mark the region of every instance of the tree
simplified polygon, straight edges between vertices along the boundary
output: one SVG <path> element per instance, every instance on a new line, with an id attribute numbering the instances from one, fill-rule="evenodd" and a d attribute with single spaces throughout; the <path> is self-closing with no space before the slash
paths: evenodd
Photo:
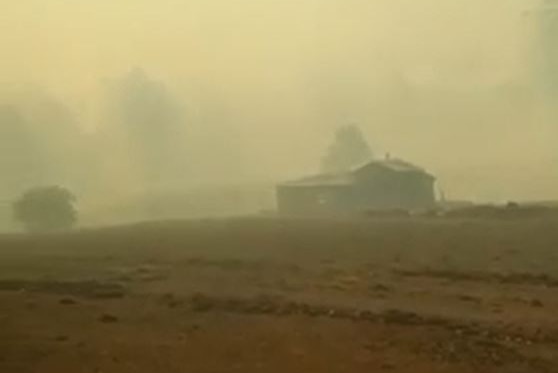
<path id="1" fill-rule="evenodd" d="M 558 2 L 555 0 L 547 0 L 542 3 L 539 9 L 536 13 L 536 24 L 538 29 L 537 52 L 536 50 L 537 62 L 536 68 L 537 78 L 537 82 L 552 99 L 558 97 Z"/>
<path id="2" fill-rule="evenodd" d="M 326 155 L 322 160 L 322 171 L 332 173 L 346 171 L 353 167 L 370 160 L 373 155 L 371 150 L 362 132 L 358 126 L 354 125 L 347 125 L 339 128 L 335 133 L 334 141 L 329 147 Z"/>
<path id="3" fill-rule="evenodd" d="M 0 100 L 0 169 L 2 173 L 2 183 L 0 183 L 0 196 L 13 195 L 32 186 L 41 185 L 49 185 L 59 180 L 71 180 L 72 184 L 81 188 L 87 186 L 91 176 L 89 145 L 88 139 L 79 127 L 77 118 L 66 105 L 47 93 L 34 89 L 26 90 L 22 93 L 10 95 Z"/>
<path id="4" fill-rule="evenodd" d="M 35 184 L 43 178 L 45 171 L 45 155 L 40 149 L 40 145 L 29 129 L 28 123 L 19 109 L 12 105 L 6 105 L 0 104 L 0 170 L 2 170 L 2 181 L 0 184 L 0 195 L 8 195 L 16 192 L 31 183 Z"/>
<path id="5" fill-rule="evenodd" d="M 182 161 L 179 156 L 180 152 L 183 120 L 181 105 L 167 88 L 164 83 L 153 79 L 140 69 L 134 69 L 122 78 L 112 82 L 110 93 L 111 108 L 109 108 L 116 130 L 127 142 L 127 146 L 136 165 L 144 178 L 143 182 L 148 184 L 157 183 L 174 176 L 177 170 L 177 163 Z"/>
<path id="6" fill-rule="evenodd" d="M 24 193 L 13 205 L 13 213 L 16 220 L 23 224 L 28 232 L 65 230 L 71 228 L 77 223 L 77 211 L 75 207 L 76 198 L 70 191 L 62 187 L 56 186 L 46 186 L 32 189 Z"/>

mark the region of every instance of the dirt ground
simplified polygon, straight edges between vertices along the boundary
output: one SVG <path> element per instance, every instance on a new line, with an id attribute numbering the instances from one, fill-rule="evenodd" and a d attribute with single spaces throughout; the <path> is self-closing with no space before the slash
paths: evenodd
<path id="1" fill-rule="evenodd" d="M 517 219 L 511 220 L 404 219 L 394 220 L 286 220 L 267 218 L 160 222 L 52 235 L 0 235 L 0 373 L 63 373 L 284 372 L 483 372 L 558 372 L 558 220 Z"/>

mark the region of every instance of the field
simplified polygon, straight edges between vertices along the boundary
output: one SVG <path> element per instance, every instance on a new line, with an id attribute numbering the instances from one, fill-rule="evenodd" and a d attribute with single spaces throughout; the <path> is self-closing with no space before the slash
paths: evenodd
<path id="1" fill-rule="evenodd" d="M 154 222 L 52 235 L 0 235 L 0 373 L 32 373 L 315 372 L 449 372 L 454 373 L 477 372 L 558 372 L 558 219 L 505 219 L 394 218 L 350 220 L 304 220 L 269 218 L 226 219 Z"/>

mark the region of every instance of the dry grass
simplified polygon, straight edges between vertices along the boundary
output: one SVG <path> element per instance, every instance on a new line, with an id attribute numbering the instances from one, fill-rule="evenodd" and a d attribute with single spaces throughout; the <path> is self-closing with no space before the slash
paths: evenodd
<path id="1" fill-rule="evenodd" d="M 242 218 L 198 221 L 167 221 L 49 235 L 0 235 L 0 323 L 0 372 L 124 372 L 363 372 L 374 371 L 407 372 L 552 372 L 558 364 L 558 328 L 555 323 L 558 301 L 555 296 L 555 284 L 558 277 L 558 221 L 550 219 L 479 220 L 427 218 L 340 220 Z"/>

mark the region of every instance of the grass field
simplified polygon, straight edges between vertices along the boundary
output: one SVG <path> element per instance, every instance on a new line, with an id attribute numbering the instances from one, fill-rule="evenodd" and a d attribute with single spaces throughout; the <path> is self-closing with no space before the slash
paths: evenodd
<path id="1" fill-rule="evenodd" d="M 558 219 L 390 219 L 314 220 L 267 218 L 165 221 L 49 235 L 0 235 L 0 372 L 72 373 L 77 372 L 227 372 L 557 372 L 558 364 Z"/>

